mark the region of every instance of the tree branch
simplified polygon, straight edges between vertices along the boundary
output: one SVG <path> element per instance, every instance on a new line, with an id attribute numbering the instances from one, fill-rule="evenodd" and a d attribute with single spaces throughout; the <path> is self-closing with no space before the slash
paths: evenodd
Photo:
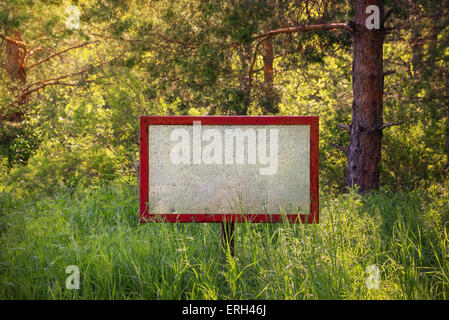
<path id="1" fill-rule="evenodd" d="M 107 36 L 102 34 L 96 33 L 90 33 L 90 35 L 102 38 L 108 40 L 124 41 L 127 42 L 143 42 L 146 40 L 144 39 L 134 39 L 119 37 L 115 37 Z"/>
<path id="2" fill-rule="evenodd" d="M 342 151 L 347 155 L 348 153 L 348 148 L 345 148 L 339 145 L 333 143 L 329 143 L 332 147 L 336 148 Z"/>
<path id="3" fill-rule="evenodd" d="M 396 123 L 389 123 L 385 124 L 380 127 L 380 130 L 382 130 L 386 128 L 388 128 L 394 126 L 401 125 L 405 122 L 398 122 Z"/>
<path id="4" fill-rule="evenodd" d="M 346 23 L 326 23 L 322 24 L 303 26 L 295 26 L 277 29 L 268 31 L 253 37 L 252 40 L 257 40 L 280 34 L 284 34 L 305 32 L 319 30 L 344 30 L 352 33 L 353 29 L 350 24 Z M 239 48 L 241 44 L 238 42 L 214 42 L 206 43 L 190 42 L 186 42 L 174 39 L 169 38 L 159 33 L 152 33 L 151 36 L 160 38 L 167 43 L 190 47 L 197 47 L 206 44 L 215 46 Z M 148 41 L 148 39 L 130 39 L 119 37 L 120 38 L 115 38 L 96 33 L 92 33 L 91 35 L 104 38 L 109 39 L 119 40 L 127 42 L 137 42 Z"/>
<path id="5" fill-rule="evenodd" d="M 16 40 L 12 38 L 6 36 L 2 34 L 0 34 L 0 38 L 4 39 L 5 40 L 13 43 L 20 46 L 25 46 L 26 48 L 26 43 L 22 41 Z"/>
<path id="6" fill-rule="evenodd" d="M 62 54 L 69 51 L 70 50 L 83 47 L 88 45 L 91 44 L 99 42 L 99 40 L 95 40 L 95 41 L 86 42 L 81 44 L 75 45 L 58 52 L 52 54 L 46 58 L 43 59 L 35 63 L 27 68 L 28 70 L 31 69 L 36 66 L 48 61 L 53 58 Z"/>
<path id="7" fill-rule="evenodd" d="M 76 83 L 72 83 L 62 82 L 61 80 L 69 78 L 75 76 L 80 75 L 100 66 L 107 64 L 121 57 L 123 54 L 109 60 L 101 63 L 95 66 L 91 66 L 84 68 L 77 72 L 43 80 L 37 81 L 26 86 L 17 96 L 15 101 L 19 101 L 24 99 L 32 93 L 40 90 L 48 86 L 54 85 L 75 86 L 79 85 L 81 83 L 92 82 L 96 80 L 85 80 L 81 82 Z"/>
<path id="8" fill-rule="evenodd" d="M 340 124 L 337 124 L 338 127 L 348 131 L 350 131 L 350 127 L 346 125 L 342 124 L 338 123 Z"/>
<path id="9" fill-rule="evenodd" d="M 323 24 L 303 26 L 296 26 L 284 28 L 273 30 L 260 34 L 253 38 L 255 40 L 269 36 L 281 34 L 296 33 L 312 31 L 319 30 L 345 30 L 351 33 L 353 30 L 350 24 L 344 23 L 326 23 L 328 24 Z"/>
<path id="10" fill-rule="evenodd" d="M 383 75 L 384 75 L 384 77 L 388 75 L 394 74 L 397 72 L 394 70 L 388 70 L 386 71 L 385 71 Z"/>
<path id="11" fill-rule="evenodd" d="M 268 38 L 275 35 L 284 34 L 305 32 L 319 30 L 335 30 L 340 29 L 345 30 L 351 32 L 353 31 L 352 27 L 346 23 L 329 23 L 327 24 L 323 24 L 303 26 L 297 26 L 277 29 L 266 32 L 258 35 L 252 38 L 252 40 L 259 40 L 256 44 L 254 54 L 250 68 L 248 73 L 249 75 L 249 87 L 252 83 L 252 71 L 257 57 L 259 46 Z M 230 46 L 235 46 L 235 43 L 231 43 Z"/>
<path id="12" fill-rule="evenodd" d="M 249 87 L 251 87 L 252 83 L 252 72 L 257 56 L 259 46 L 265 41 L 267 37 L 262 37 L 264 38 L 260 38 L 260 39 L 257 43 L 255 47 L 254 55 L 252 61 L 252 62 L 249 69 L 248 74 L 249 79 L 248 82 Z"/>

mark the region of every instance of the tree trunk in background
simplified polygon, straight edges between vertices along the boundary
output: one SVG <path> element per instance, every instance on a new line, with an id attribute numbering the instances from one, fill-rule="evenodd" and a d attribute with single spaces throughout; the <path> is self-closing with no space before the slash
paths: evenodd
<path id="1" fill-rule="evenodd" d="M 27 79 L 26 74 L 26 69 L 25 64 L 27 56 L 27 49 L 26 44 L 23 42 L 20 31 L 14 31 L 9 34 L 7 38 L 4 39 L 5 50 L 6 54 L 4 68 L 12 83 L 10 90 L 15 94 L 19 91 L 20 87 L 26 84 Z M 21 122 L 24 117 L 24 112 L 21 108 L 17 108 L 15 111 L 8 114 L 0 114 L 0 120 L 12 122 Z M 18 107 L 27 101 L 28 96 L 24 96 L 17 101 Z"/>
<path id="2" fill-rule="evenodd" d="M 251 87 L 249 83 L 249 80 L 247 76 L 251 59 L 251 49 L 249 46 L 244 48 L 244 49 L 240 51 L 240 59 L 244 76 L 240 80 L 240 89 L 242 93 L 243 110 L 241 112 L 242 115 L 247 115 L 251 102 Z"/>
<path id="3" fill-rule="evenodd" d="M 365 23 L 370 14 L 366 14 L 366 8 L 370 5 L 377 5 L 380 10 L 380 17 L 383 17 L 383 0 L 357 0 L 355 10 L 353 72 L 352 70 L 353 85 L 352 123 L 350 129 L 350 143 L 348 151 L 347 186 L 359 186 L 359 192 L 368 192 L 379 187 L 379 165 L 381 158 L 381 146 L 383 118 L 382 119 L 383 103 L 383 49 L 384 33 L 383 22 L 379 30 L 370 30 L 366 28 Z"/>
<path id="4" fill-rule="evenodd" d="M 267 38 L 263 43 L 263 52 L 264 74 L 264 89 L 265 93 L 264 102 L 264 113 L 268 113 L 275 114 L 279 112 L 278 108 L 276 107 L 274 87 L 273 81 L 274 81 L 273 63 L 274 59 L 273 47 L 271 38 Z"/>
<path id="5" fill-rule="evenodd" d="M 15 30 L 10 37 L 11 39 L 15 40 L 14 42 L 9 40 L 5 40 L 6 58 L 5 69 L 8 74 L 13 81 L 19 81 L 23 83 L 27 82 L 26 81 L 26 77 L 25 62 L 27 52 L 26 51 L 26 47 L 22 40 L 21 33 Z"/>

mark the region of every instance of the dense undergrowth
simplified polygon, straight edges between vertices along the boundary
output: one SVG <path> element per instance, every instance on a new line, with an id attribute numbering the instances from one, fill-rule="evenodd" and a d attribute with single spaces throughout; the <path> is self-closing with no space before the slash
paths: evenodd
<path id="1" fill-rule="evenodd" d="M 448 211 L 449 195 L 445 187 L 394 193 L 384 190 L 362 196 L 352 191 L 345 194 L 335 195 L 321 193 L 320 225 L 306 225 L 286 223 L 264 224 L 236 223 L 235 238 L 235 258 L 231 258 L 220 245 L 220 224 L 138 224 L 138 186 L 121 182 L 77 192 L 61 189 L 53 196 L 25 200 L 8 193 L 0 193 L 0 258 L 0 299 L 263 299 L 447 299 L 449 292 L 449 264 Z M 77 265 L 80 271 L 80 290 L 66 289 L 66 268 L 70 265 Z M 366 271 L 369 265 L 376 265 L 379 271 L 379 288 L 367 289 L 367 279 L 374 274 Z"/>

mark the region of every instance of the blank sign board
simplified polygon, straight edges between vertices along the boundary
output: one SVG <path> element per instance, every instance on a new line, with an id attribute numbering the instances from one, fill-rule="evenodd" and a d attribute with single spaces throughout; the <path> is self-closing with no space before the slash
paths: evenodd
<path id="1" fill-rule="evenodd" d="M 247 221 L 256 222 L 272 222 L 281 221 L 285 218 L 295 222 L 318 223 L 318 117 L 282 116 L 228 116 L 191 117 L 187 116 L 142 116 L 141 120 L 140 171 L 140 221 L 197 222 Z"/>

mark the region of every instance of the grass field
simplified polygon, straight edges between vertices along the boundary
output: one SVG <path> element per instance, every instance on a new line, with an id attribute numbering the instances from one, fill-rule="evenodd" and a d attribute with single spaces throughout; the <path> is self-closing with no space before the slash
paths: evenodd
<path id="1" fill-rule="evenodd" d="M 62 190 L 56 196 L 24 201 L 0 192 L 0 299 L 449 299 L 449 255 L 448 220 L 449 195 L 440 190 L 422 192 L 392 193 L 381 191 L 368 196 L 361 196 L 353 192 L 335 196 L 321 194 L 320 225 L 305 225 L 284 223 L 270 224 L 236 224 L 235 237 L 235 259 L 225 254 L 220 241 L 220 224 L 138 224 L 138 186 L 124 184 L 115 184 L 73 194 Z M 70 265 L 77 265 L 80 271 L 80 290 L 66 289 L 66 268 Z M 371 273 L 366 272 L 369 265 L 376 265 L 380 271 L 379 288 L 367 289 L 366 282 Z"/>

